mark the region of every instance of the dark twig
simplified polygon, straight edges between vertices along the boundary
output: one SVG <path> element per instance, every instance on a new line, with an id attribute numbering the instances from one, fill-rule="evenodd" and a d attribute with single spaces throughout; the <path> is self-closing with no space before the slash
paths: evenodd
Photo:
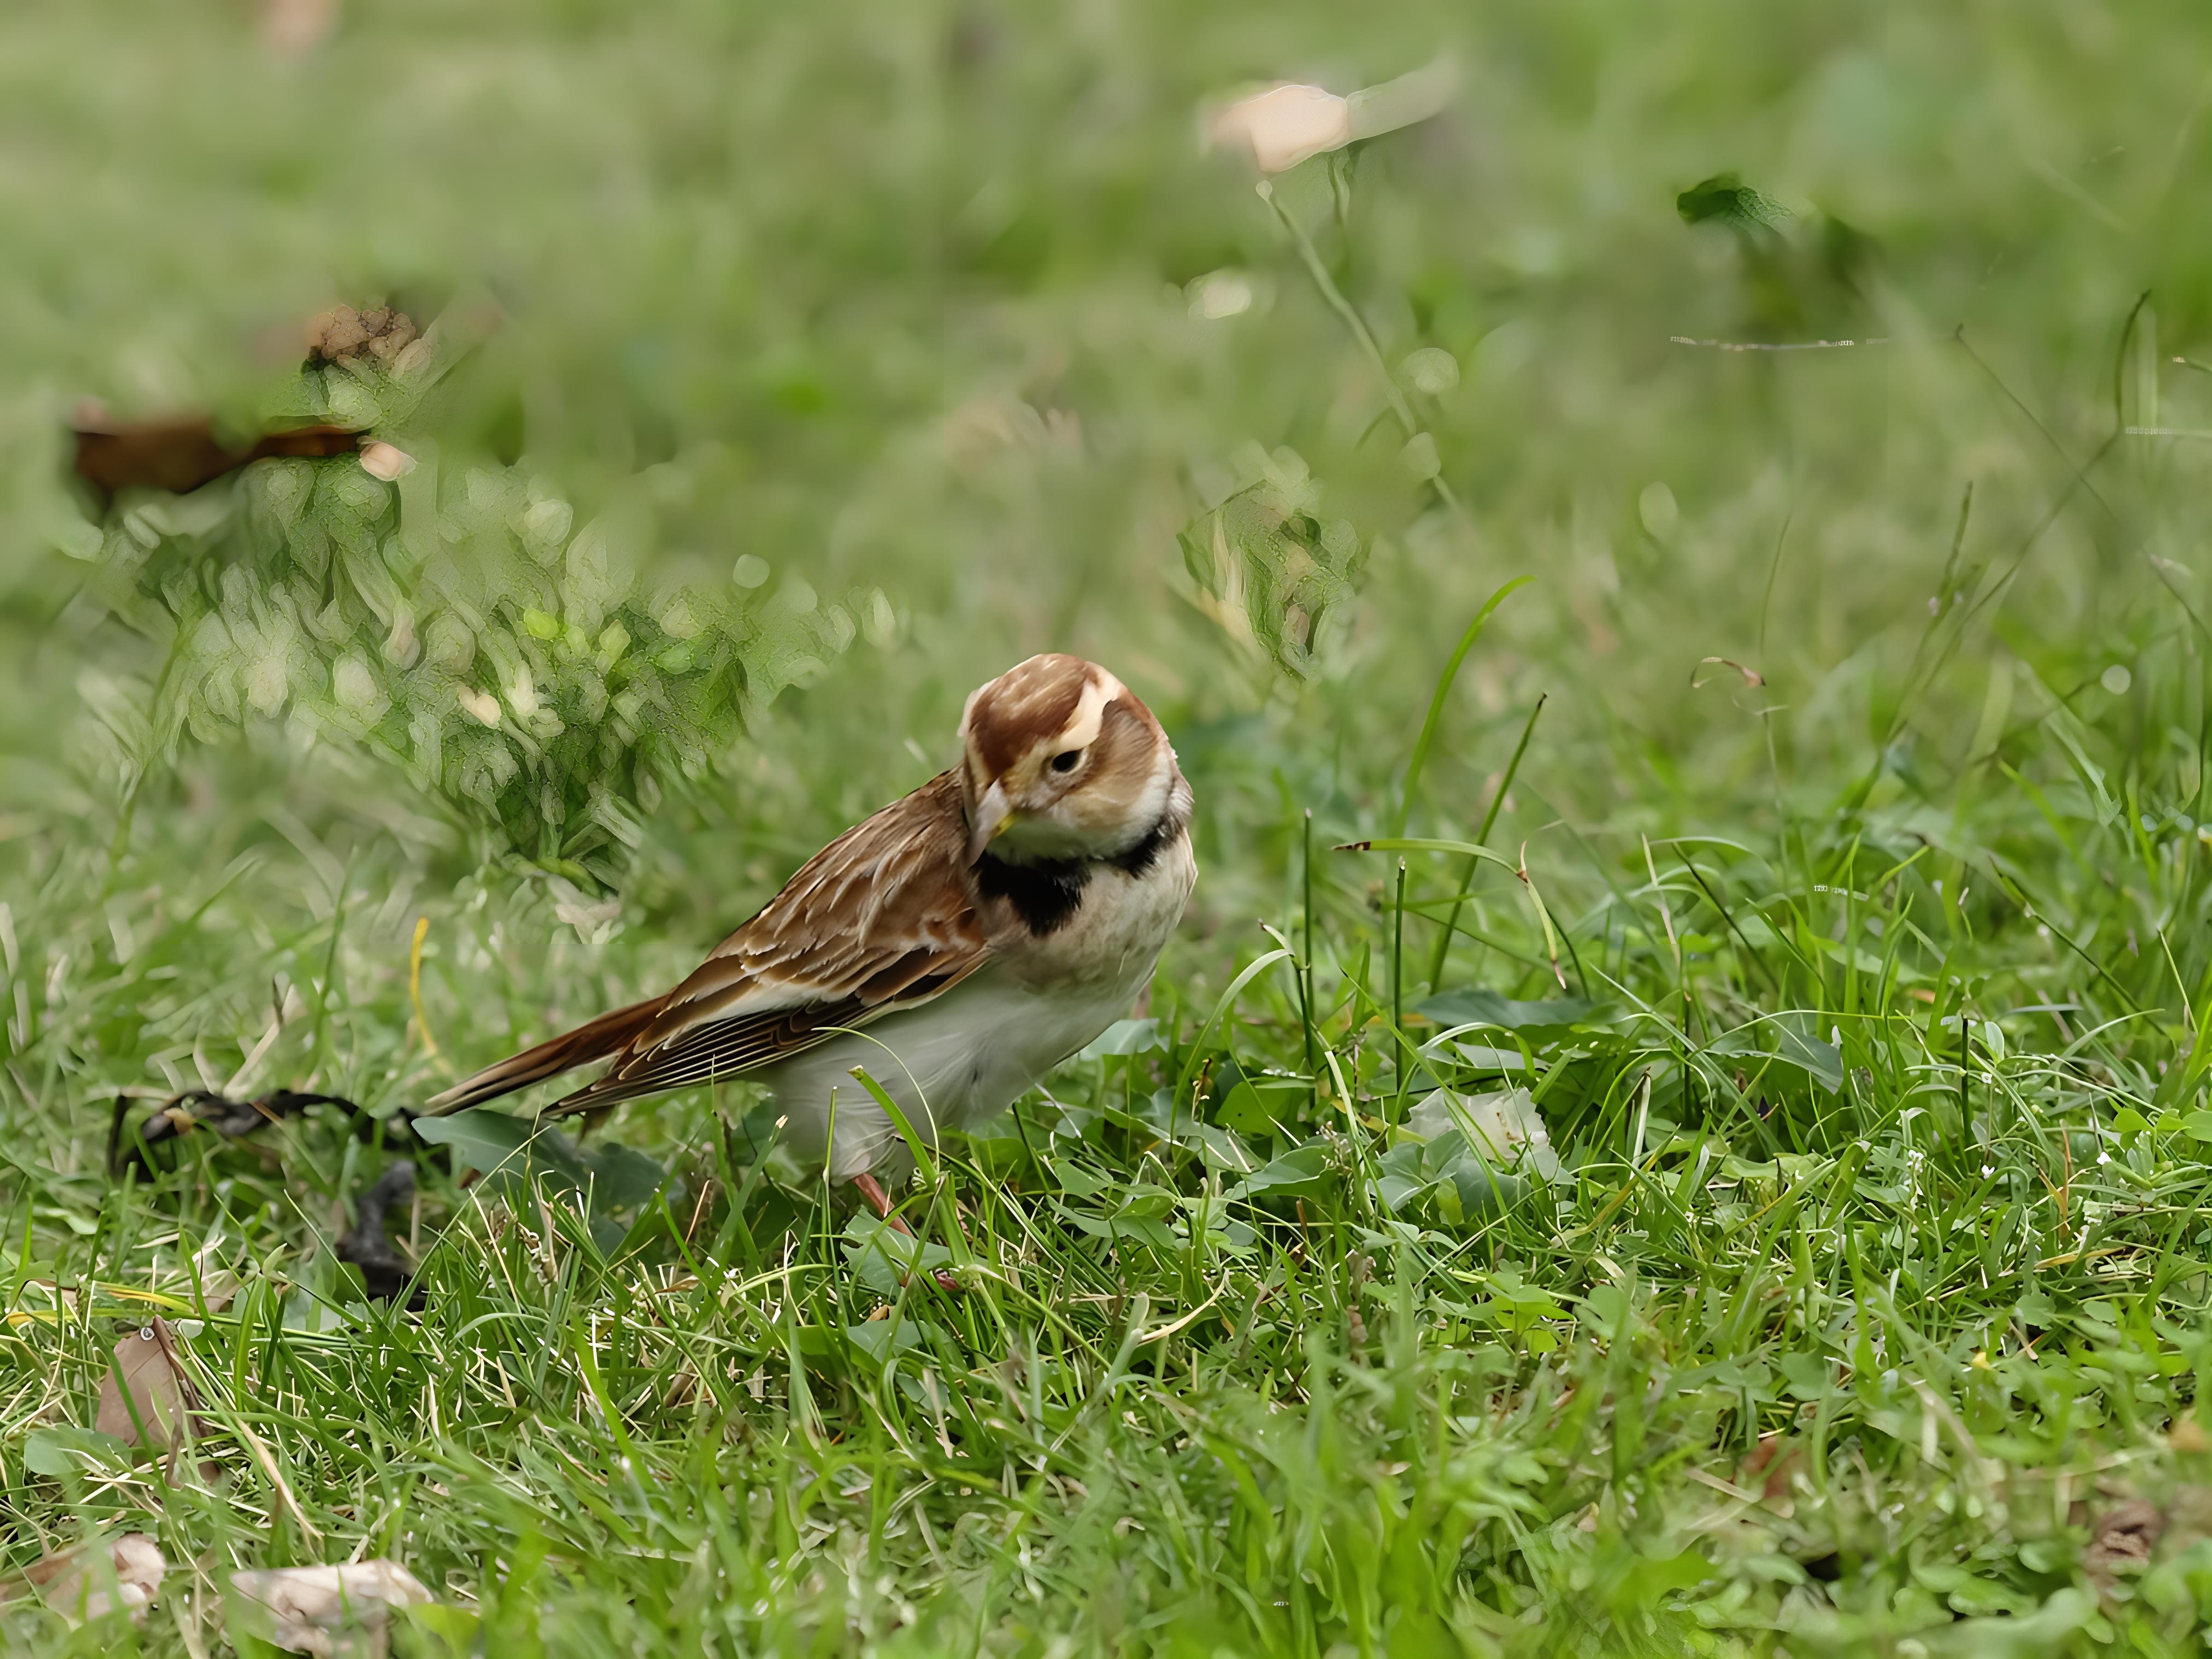
<path id="1" fill-rule="evenodd" d="M 353 1228 L 337 1241 L 335 1250 L 339 1260 L 354 1265 L 361 1271 L 367 1292 L 374 1299 L 389 1301 L 401 1295 L 412 1275 L 412 1269 L 390 1241 L 386 1220 L 391 1209 L 412 1199 L 417 1182 L 413 1164 L 404 1159 L 392 1164 L 356 1200 Z M 423 1305 L 419 1290 L 407 1302 L 411 1310 Z"/>
<path id="2" fill-rule="evenodd" d="M 109 1139 L 110 1174 L 119 1174 L 125 1161 L 148 1169 L 147 1154 L 152 1146 L 204 1127 L 228 1140 L 236 1140 L 283 1118 L 297 1115 L 313 1104 L 341 1107 L 354 1121 L 356 1134 L 372 1134 L 379 1121 L 353 1101 L 342 1097 L 279 1089 L 250 1101 L 235 1100 L 210 1090 L 188 1090 L 167 1100 L 134 1129 L 125 1132 L 126 1097 L 118 1097 Z M 404 1112 L 386 1121 L 404 1126 L 408 1121 Z"/>

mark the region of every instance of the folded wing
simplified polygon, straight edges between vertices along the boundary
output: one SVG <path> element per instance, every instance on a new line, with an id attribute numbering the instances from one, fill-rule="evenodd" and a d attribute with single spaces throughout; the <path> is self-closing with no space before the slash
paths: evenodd
<path id="1" fill-rule="evenodd" d="M 631 1006 L 489 1067 L 428 1103 L 434 1114 L 473 1106 L 580 1065 L 610 1057 L 615 1062 L 601 1078 L 550 1109 L 561 1113 L 598 1109 L 632 1098 L 740 1074 L 794 1055 L 835 1034 L 933 999 L 981 966 L 990 953 L 962 876 L 963 824 L 957 774 L 945 773 L 836 839 L 801 869 L 762 912 L 728 938 L 697 970 L 665 996 Z"/>

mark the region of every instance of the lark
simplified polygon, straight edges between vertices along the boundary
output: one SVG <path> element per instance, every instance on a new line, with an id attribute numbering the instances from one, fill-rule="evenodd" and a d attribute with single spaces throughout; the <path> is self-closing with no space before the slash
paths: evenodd
<path id="1" fill-rule="evenodd" d="M 437 1115 L 477 1106 L 583 1065 L 611 1060 L 599 1078 L 545 1109 L 563 1115 L 735 1077 L 757 1077 L 773 1096 L 791 1149 L 852 1185 L 882 1215 L 894 1208 L 882 1182 L 911 1170 L 911 1153 L 898 1127 L 854 1073 L 864 1068 L 927 1143 L 1001 1111 L 1129 1010 L 1183 912 L 1197 877 L 1189 831 L 1194 799 L 1163 728 L 1144 703 L 1104 668 L 1071 655 L 1044 653 L 1018 664 L 968 698 L 959 730 L 961 763 L 831 842 L 681 984 L 492 1065 L 428 1103 Z"/>

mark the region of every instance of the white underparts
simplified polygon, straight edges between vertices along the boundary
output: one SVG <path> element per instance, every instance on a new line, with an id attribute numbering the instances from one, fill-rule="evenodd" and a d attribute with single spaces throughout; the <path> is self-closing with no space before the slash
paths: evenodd
<path id="1" fill-rule="evenodd" d="M 864 1030 L 833 1038 L 761 1073 L 785 1117 L 785 1142 L 805 1161 L 829 1158 L 831 1178 L 841 1182 L 865 1171 L 898 1176 L 913 1163 L 898 1128 L 852 1072 L 861 1066 L 896 1102 L 918 1136 L 933 1146 L 940 1128 L 969 1127 L 1002 1110 L 1123 1014 L 1150 977 L 1161 948 L 1179 920 L 1196 877 L 1188 836 L 1181 836 L 1139 877 L 1103 866 L 1086 884 L 1078 915 L 1043 939 L 1014 942 L 975 974 L 930 1003 L 876 1020 Z M 834 1102 L 835 1148 L 830 1151 Z"/>

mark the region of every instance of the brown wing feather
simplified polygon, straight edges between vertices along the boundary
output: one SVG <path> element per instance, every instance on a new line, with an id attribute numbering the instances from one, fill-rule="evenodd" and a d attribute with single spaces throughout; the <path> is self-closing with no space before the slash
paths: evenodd
<path id="1" fill-rule="evenodd" d="M 473 1104 L 589 1059 L 614 1054 L 615 1064 L 599 1080 L 555 1104 L 554 1111 L 577 1111 L 739 1073 L 784 1059 L 845 1029 L 933 999 L 981 966 L 990 951 L 962 875 L 964 830 L 957 774 L 947 772 L 837 838 L 799 870 L 765 908 L 734 933 L 684 982 L 649 1006 L 623 1041 L 520 1076 L 526 1060 L 565 1039 L 508 1060 L 439 1097 L 434 1110 Z"/>
<path id="2" fill-rule="evenodd" d="M 659 1014 L 665 996 L 649 999 L 600 1016 L 587 1024 L 489 1066 L 426 1103 L 425 1115 L 441 1115 L 473 1107 L 568 1070 L 620 1053 Z"/>

